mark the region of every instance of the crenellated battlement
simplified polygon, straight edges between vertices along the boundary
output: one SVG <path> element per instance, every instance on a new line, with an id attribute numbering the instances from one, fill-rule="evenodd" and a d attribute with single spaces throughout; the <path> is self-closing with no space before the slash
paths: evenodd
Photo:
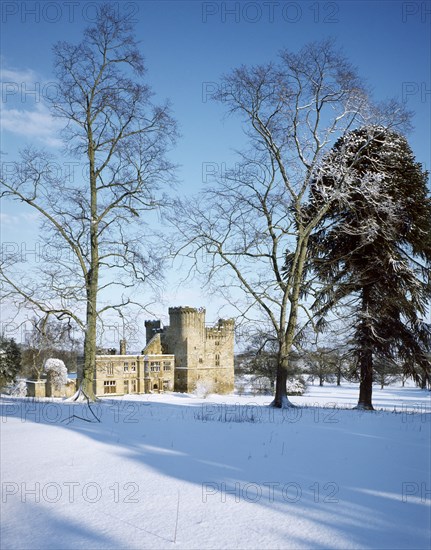
<path id="1" fill-rule="evenodd" d="M 206 327 L 205 323 L 206 309 L 187 306 L 169 307 L 169 325 L 162 326 L 161 320 L 145 320 L 146 338 L 146 345 L 140 356 L 129 356 L 125 354 L 124 341 L 122 344 L 123 354 L 116 356 L 98 357 L 105 368 L 103 372 L 99 369 L 95 382 L 97 395 L 112 393 L 119 395 L 130 392 L 137 393 L 171 390 L 182 392 L 192 392 L 200 385 L 204 385 L 216 393 L 228 393 L 234 390 L 234 319 L 219 319 L 215 325 Z"/>
<path id="2" fill-rule="evenodd" d="M 197 383 L 208 383 L 215 391 L 226 392 L 233 390 L 233 358 L 234 336 L 234 319 L 219 319 L 215 325 L 205 327 L 206 309 L 187 306 L 169 307 L 169 325 L 161 328 L 159 321 L 147 321 L 145 325 L 147 332 L 147 343 L 152 341 L 150 337 L 160 334 L 159 342 L 162 352 L 175 355 L 175 385 L 176 391 L 194 391 Z"/>
<path id="3" fill-rule="evenodd" d="M 206 327 L 205 331 L 207 339 L 213 339 L 231 337 L 233 333 L 234 329 L 234 320 L 230 319 L 219 319 L 216 325 L 211 327 Z"/>
<path id="4" fill-rule="evenodd" d="M 199 314 L 205 314 L 206 312 L 205 308 L 195 308 L 188 306 L 178 306 L 176 307 L 170 307 L 168 311 L 170 316 L 171 314 L 176 315 Z"/>

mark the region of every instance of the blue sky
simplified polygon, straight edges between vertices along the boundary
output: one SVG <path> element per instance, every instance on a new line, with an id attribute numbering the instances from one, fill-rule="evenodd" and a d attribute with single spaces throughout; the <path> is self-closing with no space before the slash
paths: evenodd
<path id="1" fill-rule="evenodd" d="M 195 193 L 202 187 L 202 164 L 208 162 L 220 164 L 230 161 L 232 149 L 240 145 L 243 138 L 238 120 L 225 118 L 222 106 L 204 100 L 203 91 L 219 79 L 220 75 L 241 64 L 253 64 L 274 60 L 279 50 L 284 48 L 296 50 L 310 41 L 335 36 L 339 45 L 373 90 L 376 98 L 382 100 L 394 96 L 405 101 L 415 113 L 413 121 L 415 128 L 408 137 L 418 160 L 429 168 L 430 142 L 431 69 L 430 52 L 431 2 L 372 1 L 304 2 L 268 1 L 259 2 L 218 2 L 182 1 L 114 2 L 122 12 L 129 13 L 136 21 L 136 34 L 141 43 L 148 70 L 147 79 L 159 100 L 170 98 L 174 114 L 180 125 L 182 136 L 171 158 L 181 164 L 179 176 L 183 193 Z M 83 29 L 91 23 L 96 2 L 20 2 L 2 1 L 1 9 L 2 112 L 1 149 L 11 160 L 20 146 L 30 143 L 57 149 L 55 129 L 43 104 L 44 89 L 52 79 L 52 45 L 58 40 L 77 42 L 81 39 Z M 35 237 L 32 223 L 16 223 L 29 215 L 5 203 L 2 207 L 3 240 Z M 26 92 L 34 89 L 35 81 L 40 87 L 40 97 Z"/>
<path id="2" fill-rule="evenodd" d="M 238 121 L 223 118 L 222 107 L 203 101 L 203 91 L 224 73 L 239 65 L 265 62 L 275 58 L 281 48 L 297 49 L 309 41 L 333 36 L 380 99 L 395 96 L 405 100 L 409 108 L 416 112 L 414 119 L 415 129 L 409 137 L 418 159 L 429 166 L 430 135 L 429 128 L 431 98 L 430 55 L 431 2 L 366 1 L 314 2 L 181 2 L 149 2 L 114 2 L 118 8 L 136 20 L 136 32 L 146 59 L 149 81 L 159 99 L 170 98 L 183 135 L 174 154 L 175 159 L 183 165 L 180 175 L 187 189 L 196 190 L 201 186 L 201 166 L 204 161 L 223 162 L 231 149 L 242 140 Z M 2 2 L 2 71 L 14 71 L 15 81 L 26 86 L 21 93 L 4 87 L 4 82 L 10 80 L 3 77 L 3 106 L 6 110 L 12 106 L 25 112 L 35 108 L 32 94 L 25 92 L 33 87 L 25 78 L 40 79 L 42 99 L 46 85 L 52 78 L 52 45 L 58 40 L 77 41 L 94 16 L 94 2 Z M 2 132 L 2 150 L 11 151 L 26 141 L 26 135 L 18 132 L 21 126 L 12 124 Z M 31 138 L 47 142 L 46 129 L 39 126 L 39 134 Z"/>

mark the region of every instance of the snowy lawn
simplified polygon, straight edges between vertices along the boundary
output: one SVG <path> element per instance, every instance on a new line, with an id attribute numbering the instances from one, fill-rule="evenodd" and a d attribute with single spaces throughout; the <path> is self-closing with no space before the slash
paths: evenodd
<path id="1" fill-rule="evenodd" d="M 147 395 L 105 399 L 92 408 L 102 422 L 87 422 L 72 415 L 93 419 L 84 406 L 53 400 L 1 399 L 2 518 L 1 549 L 143 548 L 192 549 L 244 548 L 263 549 L 323 548 L 422 549 L 430 548 L 430 443 L 431 413 L 429 392 L 410 387 L 374 388 L 375 412 L 345 410 L 357 404 L 358 386 L 348 384 L 341 386 L 310 387 L 304 396 L 290 399 L 301 407 L 284 411 L 268 409 L 269 397 L 232 396 L 209 396 L 206 400 L 183 394 Z"/>

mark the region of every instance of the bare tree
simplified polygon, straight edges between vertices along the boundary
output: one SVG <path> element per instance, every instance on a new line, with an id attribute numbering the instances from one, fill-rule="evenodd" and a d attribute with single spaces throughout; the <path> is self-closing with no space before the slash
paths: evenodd
<path id="1" fill-rule="evenodd" d="M 325 381 L 326 382 L 332 383 L 338 373 L 339 365 L 339 358 L 335 350 L 318 347 L 314 350 L 308 351 L 304 356 L 306 372 L 312 379 L 317 378 L 319 382 L 319 386 L 323 386 Z"/>
<path id="2" fill-rule="evenodd" d="M 35 316 L 30 320 L 31 327 L 25 331 L 25 336 L 22 351 L 22 370 L 21 374 L 28 377 L 32 376 L 39 381 L 43 371 L 45 361 L 51 357 L 56 357 L 64 361 L 69 371 L 75 370 L 77 362 L 77 357 L 82 344 L 75 336 L 75 328 L 71 322 L 61 322 L 56 320 L 54 316 L 48 315 L 39 318 Z"/>
<path id="3" fill-rule="evenodd" d="M 318 168 L 323 155 L 339 136 L 365 120 L 388 120 L 388 115 L 398 122 L 405 120 L 403 109 L 394 102 L 386 110 L 372 106 L 355 70 L 330 41 L 308 44 L 296 54 L 285 51 L 281 53 L 279 63 L 250 67 L 243 66 L 224 77 L 215 98 L 227 106 L 229 112 L 241 116 L 250 147 L 239 153 L 239 163 L 210 188 L 206 189 L 191 209 L 188 201 L 178 203 L 171 218 L 183 236 L 181 252 L 193 258 L 196 270 L 201 273 L 237 307 L 239 315 L 250 320 L 268 323 L 277 339 L 277 368 L 274 407 L 291 407 L 286 394 L 286 382 L 289 371 L 289 358 L 302 321 L 301 308 L 306 320 L 308 312 L 302 299 L 304 290 L 308 289 L 305 275 L 310 235 L 328 208 L 332 198 L 329 191 L 324 204 L 311 218 L 305 211 L 310 185 L 318 175 Z"/>
<path id="4" fill-rule="evenodd" d="M 85 332 L 84 361 L 81 390 L 87 398 L 93 399 L 93 375 L 95 363 L 97 322 L 108 309 L 119 309 L 133 302 L 124 289 L 136 289 L 137 284 L 159 280 L 163 262 L 155 250 L 140 246 L 151 241 L 142 224 L 142 214 L 156 207 L 160 187 L 172 179 L 173 166 L 166 160 L 166 152 L 176 139 L 176 125 L 170 114 L 169 105 L 153 106 L 149 87 L 141 83 L 144 72 L 144 64 L 127 17 L 118 15 L 113 4 L 102 4 L 98 10 L 97 22 L 85 31 L 83 41 L 77 45 L 61 42 L 54 46 L 55 69 L 58 82 L 57 95 L 51 99 L 53 114 L 65 122 L 64 136 L 67 153 L 76 157 L 85 168 L 86 177 L 67 177 L 52 170 L 52 159 L 45 153 L 29 149 L 24 151 L 14 170 L 2 179 L 2 196 L 26 203 L 38 213 L 42 221 L 44 237 L 50 251 L 55 251 L 47 261 L 39 262 L 35 276 L 20 276 L 13 270 L 16 258 L 6 258 L 0 269 L 6 292 L 15 299 L 16 305 L 27 304 L 45 314 L 55 315 L 59 319 L 70 318 Z M 109 298 L 104 305 L 97 304 L 100 292 Z"/>
<path id="5" fill-rule="evenodd" d="M 240 358 L 239 371 L 243 374 L 252 376 L 253 383 L 260 383 L 264 388 L 267 387 L 273 391 L 275 386 L 275 379 L 277 370 L 278 352 L 278 338 L 272 334 L 265 331 L 261 327 L 249 338 L 247 347 Z M 289 375 L 288 380 L 292 383 L 302 378 L 303 370 L 301 363 L 301 355 L 296 351 L 292 351 L 289 360 Z"/>

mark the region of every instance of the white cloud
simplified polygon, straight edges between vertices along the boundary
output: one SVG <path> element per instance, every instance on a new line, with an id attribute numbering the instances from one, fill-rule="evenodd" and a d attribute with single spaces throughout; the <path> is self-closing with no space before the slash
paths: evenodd
<path id="1" fill-rule="evenodd" d="M 0 213 L 0 223 L 2 227 L 7 226 L 5 225 L 11 226 L 15 226 L 19 225 L 20 221 L 18 216 L 8 214 L 1 212 Z"/>
<path id="2" fill-rule="evenodd" d="M 10 82 L 19 84 L 24 83 L 31 83 L 40 82 L 37 73 L 31 69 L 24 69 L 22 70 L 18 69 L 2 68 L 0 76 L 2 83 Z"/>
<path id="3" fill-rule="evenodd" d="M 58 120 L 54 119 L 44 101 L 43 90 L 51 84 L 34 70 L 27 68 L 23 69 L 2 67 L 0 78 L 2 87 L 2 110 L 0 122 L 1 130 L 32 140 L 37 140 L 51 147 L 59 148 L 63 142 L 58 138 L 62 123 Z M 4 65 L 4 58 L 1 63 Z"/>
<path id="4" fill-rule="evenodd" d="M 32 224 L 37 223 L 41 221 L 41 214 L 34 212 L 22 212 L 15 214 L 11 214 L 4 212 L 0 212 L 0 224 L 4 227 L 8 226 L 11 227 L 20 227 L 24 224 Z"/>
<path id="5" fill-rule="evenodd" d="M 52 147 L 59 147 L 63 144 L 58 137 L 58 133 L 61 127 L 61 123 L 52 117 L 48 109 L 42 103 L 37 103 L 34 110 L 20 109 L 13 108 L 11 109 L 3 109 L 0 122 L 1 128 L 14 134 L 29 138 L 37 139 Z"/>

